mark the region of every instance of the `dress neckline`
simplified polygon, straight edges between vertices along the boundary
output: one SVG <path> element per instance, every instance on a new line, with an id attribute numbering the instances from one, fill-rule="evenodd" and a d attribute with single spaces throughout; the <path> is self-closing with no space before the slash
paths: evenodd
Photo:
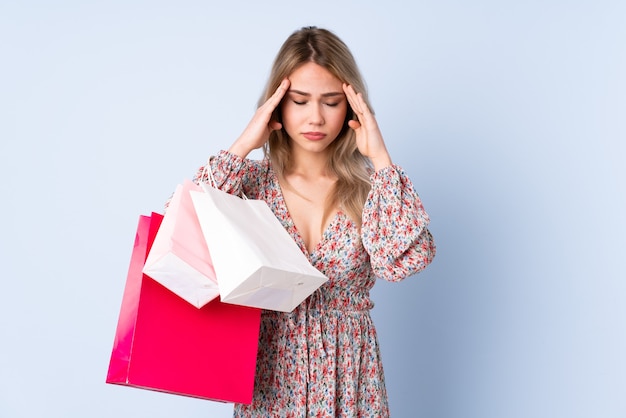
<path id="1" fill-rule="evenodd" d="M 331 230 L 339 220 L 343 213 L 341 209 L 338 209 L 327 224 L 322 233 L 320 240 L 314 245 L 310 251 L 306 246 L 305 242 L 292 217 L 283 194 L 282 188 L 278 179 L 278 177 L 272 167 L 270 165 L 270 169 L 273 181 L 277 190 L 277 195 L 281 209 L 285 215 L 284 217 L 293 232 L 292 236 L 303 252 L 305 254 L 310 258 L 321 249 L 328 239 Z"/>

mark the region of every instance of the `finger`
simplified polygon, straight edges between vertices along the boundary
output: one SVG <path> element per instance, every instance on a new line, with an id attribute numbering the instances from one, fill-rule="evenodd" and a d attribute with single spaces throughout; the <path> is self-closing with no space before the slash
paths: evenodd
<path id="1" fill-rule="evenodd" d="M 257 114 L 260 120 L 264 120 L 267 122 L 271 119 L 271 115 L 280 103 L 286 92 L 290 83 L 288 79 L 284 79 L 279 85 L 275 91 L 257 110 Z"/>
<path id="2" fill-rule="evenodd" d="M 356 94 L 353 88 L 344 84 L 344 89 L 347 99 L 352 110 L 357 119 L 362 120 L 362 113 L 358 106 L 356 99 Z"/>
<path id="3" fill-rule="evenodd" d="M 356 96 L 355 92 L 351 85 L 348 85 L 344 83 L 343 85 L 343 89 L 350 106 L 356 114 L 358 110 L 356 106 L 355 96 Z"/>
<path id="4" fill-rule="evenodd" d="M 276 108 L 280 103 L 286 92 L 289 85 L 289 81 L 285 78 L 279 85 L 272 95 L 257 109 L 264 114 L 271 114 Z"/>
<path id="5" fill-rule="evenodd" d="M 273 94 L 267 102 L 271 102 L 274 108 L 278 105 L 284 96 L 290 84 L 290 82 L 288 79 L 284 79 L 279 85 Z"/>
<path id="6" fill-rule="evenodd" d="M 356 93 L 355 91 L 355 99 L 356 105 L 359 109 L 362 115 L 363 114 L 367 114 L 371 113 L 369 107 L 365 101 L 365 100 L 362 93 Z"/>
<path id="7" fill-rule="evenodd" d="M 361 127 L 361 123 L 359 121 L 355 120 L 349 120 L 348 122 L 348 126 L 355 131 L 359 131 L 357 130 Z"/>
<path id="8" fill-rule="evenodd" d="M 356 92 L 352 86 L 344 84 L 344 91 L 351 107 L 354 112 L 361 121 L 365 113 L 369 110 L 361 94 Z"/>

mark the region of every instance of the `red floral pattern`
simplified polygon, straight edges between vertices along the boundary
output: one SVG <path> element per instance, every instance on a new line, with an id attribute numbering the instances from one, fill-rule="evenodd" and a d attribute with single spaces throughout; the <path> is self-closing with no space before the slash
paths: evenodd
<path id="1" fill-rule="evenodd" d="M 389 417 L 389 410 L 383 370 L 376 332 L 369 311 L 373 306 L 368 293 L 378 277 L 391 281 L 399 281 L 424 269 L 436 255 L 434 241 L 427 227 L 429 219 L 411 182 L 402 169 L 394 164 L 371 175 L 372 187 L 364 208 L 361 232 L 349 217 L 340 211 L 324 232 L 321 243 L 309 254 L 289 214 L 276 177 L 268 160 L 253 161 L 223 151 L 211 158 L 210 169 L 219 188 L 230 193 L 265 200 L 278 218 L 315 267 L 330 279 L 291 313 L 264 311 L 262 316 L 254 397 L 251 405 L 235 404 L 234 417 L 283 417 L 287 418 L 324 417 Z M 195 181 L 207 181 L 205 168 L 201 167 L 196 176 Z"/>

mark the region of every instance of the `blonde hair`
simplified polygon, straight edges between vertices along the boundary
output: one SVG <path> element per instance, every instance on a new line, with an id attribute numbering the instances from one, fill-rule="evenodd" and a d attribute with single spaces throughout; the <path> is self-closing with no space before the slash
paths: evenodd
<path id="1" fill-rule="evenodd" d="M 328 30 L 310 26 L 296 31 L 286 39 L 276 57 L 264 93 L 258 102 L 259 106 L 264 103 L 278 87 L 281 81 L 302 65 L 309 62 L 314 62 L 327 70 L 341 81 L 352 86 L 356 91 L 361 93 L 366 103 L 372 109 L 369 103 L 365 84 L 352 54 L 344 42 Z M 329 211 L 338 204 L 347 215 L 360 227 L 363 207 L 371 186 L 369 178 L 372 168 L 370 160 L 361 154 L 357 148 L 354 131 L 348 126 L 348 121 L 356 118 L 349 105 L 342 131 L 329 147 L 330 153 L 328 164 L 329 171 L 337 176 L 337 181 L 327 200 L 325 218 Z M 290 145 L 287 134 L 283 129 L 272 132 L 264 148 L 265 155 L 269 157 L 278 176 L 283 178 L 283 173 L 290 168 Z M 280 105 L 275 111 L 273 118 L 280 121 Z"/>

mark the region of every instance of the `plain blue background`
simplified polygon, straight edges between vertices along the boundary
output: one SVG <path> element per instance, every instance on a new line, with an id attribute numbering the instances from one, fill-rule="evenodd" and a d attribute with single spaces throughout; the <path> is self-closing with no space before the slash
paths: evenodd
<path id="1" fill-rule="evenodd" d="M 367 81 L 375 110 L 393 159 L 408 171 L 432 219 L 431 229 L 438 243 L 438 257 L 428 270 L 399 284 L 378 283 L 372 294 L 394 417 L 463 418 L 614 418 L 626 416 L 625 256 L 626 242 L 626 3 L 617 0 L 559 1 L 315 1 L 213 2 L 193 1 L 0 1 L 0 166 L 2 206 L 0 320 L 0 417 L 228 417 L 230 405 L 104 384 L 138 215 L 160 210 L 177 183 L 191 176 L 210 154 L 229 146 L 249 121 L 279 45 L 296 28 L 313 24 L 334 30 L 351 47 Z"/>

